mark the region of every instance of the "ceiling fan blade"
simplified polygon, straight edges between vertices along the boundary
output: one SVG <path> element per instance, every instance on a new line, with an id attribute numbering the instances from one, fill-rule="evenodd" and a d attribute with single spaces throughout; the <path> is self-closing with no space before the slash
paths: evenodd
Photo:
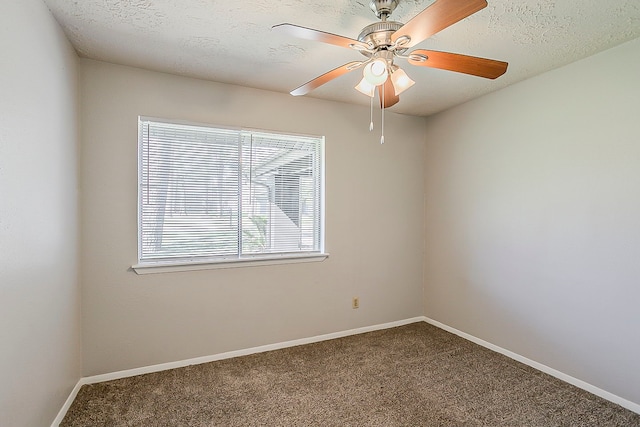
<path id="1" fill-rule="evenodd" d="M 290 92 L 291 95 L 296 96 L 306 95 L 313 90 L 336 78 L 341 76 L 362 66 L 365 63 L 361 61 L 353 61 L 355 62 L 350 62 L 334 69 L 306 83 Z"/>
<path id="2" fill-rule="evenodd" d="M 383 85 L 378 86 L 378 90 L 380 101 L 381 108 L 388 108 L 398 103 L 400 98 L 395 94 L 395 90 L 390 77 L 389 76 Z M 384 85 L 384 97 L 382 95 L 382 88 Z M 383 98 L 385 103 L 383 105 Z"/>
<path id="3" fill-rule="evenodd" d="M 410 41 L 403 45 L 405 47 L 410 47 L 415 45 L 459 21 L 486 7 L 488 2 L 485 0 L 436 0 L 436 1 L 409 21 L 391 36 L 392 41 L 395 42 L 401 37 L 410 37 Z"/>
<path id="4" fill-rule="evenodd" d="M 502 75 L 506 72 L 508 66 L 507 62 L 452 53 L 427 50 L 416 50 L 411 52 L 409 59 L 410 63 L 417 66 L 422 66 L 446 70 L 487 78 L 494 79 Z M 424 62 L 410 58 L 414 55 L 421 55 L 427 58 Z"/>
<path id="5" fill-rule="evenodd" d="M 358 50 L 368 50 L 371 48 L 368 45 L 357 40 L 317 30 L 299 26 L 293 24 L 283 23 L 272 27 L 272 29 L 298 38 L 321 42 Z"/>

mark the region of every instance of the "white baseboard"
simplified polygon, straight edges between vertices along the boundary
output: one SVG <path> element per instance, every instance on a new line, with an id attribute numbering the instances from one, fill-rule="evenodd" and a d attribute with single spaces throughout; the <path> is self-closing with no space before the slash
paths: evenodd
<path id="1" fill-rule="evenodd" d="M 632 411 L 640 414 L 640 405 L 625 399 L 542 364 L 456 329 L 437 321 L 424 316 L 420 316 L 403 320 L 332 333 L 245 349 L 178 361 L 137 368 L 81 378 L 76 385 L 51 426 L 58 427 L 72 403 L 82 385 L 102 382 L 194 365 L 281 349 L 324 341 L 354 335 L 401 326 L 423 321 L 520 362 L 594 394 Z"/>
<path id="2" fill-rule="evenodd" d="M 417 322 L 424 321 L 424 317 L 417 317 L 408 319 L 354 329 L 294 340 L 223 353 L 178 361 L 114 372 L 105 374 L 86 377 L 82 379 L 84 384 L 91 384 L 145 374 L 221 360 L 253 354 L 313 343 L 379 330 L 395 327 Z"/>
<path id="3" fill-rule="evenodd" d="M 63 406 L 59 412 L 50 427 L 58 427 L 61 422 L 75 399 L 81 387 L 84 383 L 82 377 L 72 390 L 69 396 L 66 400 Z"/>
<path id="4" fill-rule="evenodd" d="M 459 330 L 427 317 L 424 317 L 424 321 L 439 328 L 452 333 L 486 348 L 504 355 L 512 359 L 532 367 L 536 369 L 598 396 L 617 404 L 636 413 L 640 414 L 640 404 L 635 403 L 604 390 L 552 368 L 505 349 Z"/>

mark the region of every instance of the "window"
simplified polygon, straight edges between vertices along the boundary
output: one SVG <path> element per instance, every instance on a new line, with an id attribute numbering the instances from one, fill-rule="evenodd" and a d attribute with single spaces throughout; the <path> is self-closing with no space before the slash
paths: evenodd
<path id="1" fill-rule="evenodd" d="M 323 255 L 323 137 L 278 134 L 259 131 L 209 127 L 205 125 L 174 123 L 140 117 L 139 122 L 139 200 L 138 241 L 139 263 L 134 269 L 160 265 L 175 265 L 283 259 Z"/>

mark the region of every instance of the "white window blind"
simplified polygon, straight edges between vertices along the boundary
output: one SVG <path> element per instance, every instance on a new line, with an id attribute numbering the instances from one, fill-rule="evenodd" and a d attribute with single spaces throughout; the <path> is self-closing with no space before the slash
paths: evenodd
<path id="1" fill-rule="evenodd" d="M 165 264 L 279 257 L 288 254 L 318 254 L 323 252 L 323 196 L 323 138 L 211 127 L 202 125 L 170 123 L 141 117 L 139 124 L 139 263 Z"/>

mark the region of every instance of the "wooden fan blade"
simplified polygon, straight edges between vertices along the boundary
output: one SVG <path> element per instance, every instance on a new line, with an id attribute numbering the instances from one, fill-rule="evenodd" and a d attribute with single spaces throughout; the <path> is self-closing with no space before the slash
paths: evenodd
<path id="1" fill-rule="evenodd" d="M 410 53 L 421 55 L 428 57 L 426 61 L 417 61 L 410 58 L 409 62 L 414 65 L 434 68 L 452 71 L 492 79 L 494 79 L 504 74 L 508 68 L 508 63 L 500 61 L 452 53 L 427 50 L 416 50 Z"/>
<path id="2" fill-rule="evenodd" d="M 283 23 L 272 27 L 272 29 L 293 36 L 304 39 L 326 43 L 348 48 L 355 48 L 358 50 L 370 50 L 368 45 L 357 40 L 317 30 L 299 26 L 293 24 Z"/>
<path id="3" fill-rule="evenodd" d="M 400 98 L 395 94 L 395 90 L 392 83 L 390 76 L 383 85 L 378 86 L 378 90 L 381 108 L 388 108 L 398 103 Z M 382 95 L 382 88 L 384 85 L 384 97 Z M 383 98 L 385 103 L 383 105 Z"/>
<path id="4" fill-rule="evenodd" d="M 486 7 L 488 2 L 485 0 L 436 0 L 435 2 L 413 18 L 398 30 L 390 37 L 394 43 L 401 37 L 406 36 L 410 37 L 410 41 L 403 46 L 410 47 L 415 45 L 459 21 Z"/>
<path id="5" fill-rule="evenodd" d="M 304 95 L 332 80 L 358 68 L 364 64 L 360 61 L 356 61 L 345 64 L 330 71 L 306 83 L 290 92 L 291 95 L 296 96 Z"/>

